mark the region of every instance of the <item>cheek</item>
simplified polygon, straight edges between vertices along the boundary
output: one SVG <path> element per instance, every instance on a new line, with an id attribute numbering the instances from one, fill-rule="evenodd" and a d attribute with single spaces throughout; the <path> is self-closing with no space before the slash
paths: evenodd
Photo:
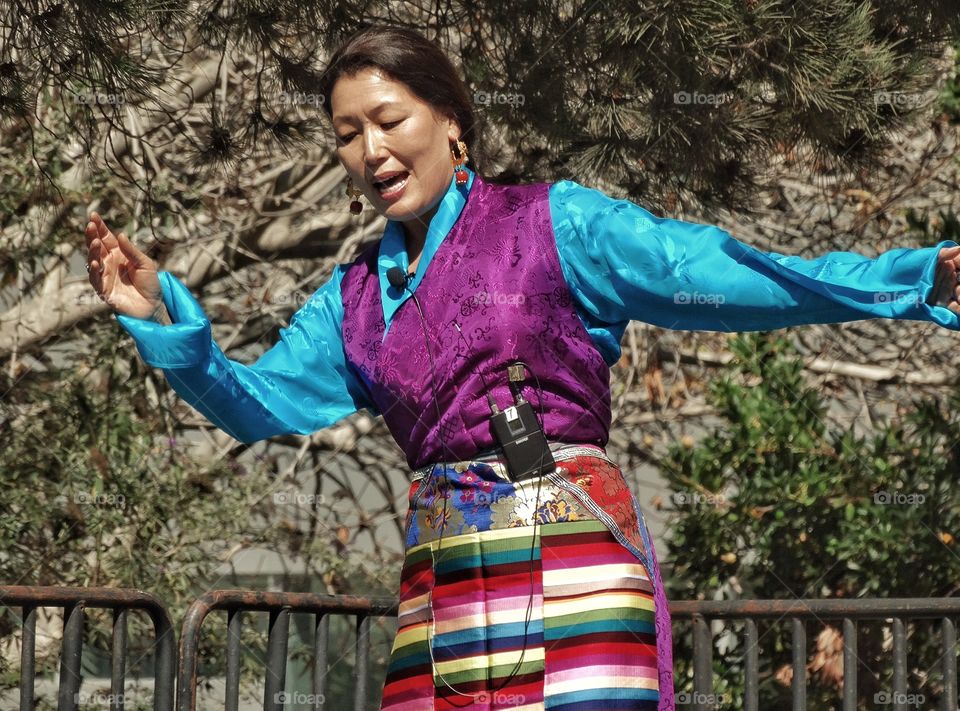
<path id="1" fill-rule="evenodd" d="M 349 170 L 353 170 L 356 171 L 356 167 L 359 162 L 357 151 L 349 146 L 341 146 L 336 149 L 336 155 L 342 166 Z"/>

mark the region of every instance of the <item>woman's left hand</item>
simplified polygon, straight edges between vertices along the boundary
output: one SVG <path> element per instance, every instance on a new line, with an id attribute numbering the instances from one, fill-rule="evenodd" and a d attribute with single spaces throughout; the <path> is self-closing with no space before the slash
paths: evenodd
<path id="1" fill-rule="evenodd" d="M 935 281 L 930 303 L 945 306 L 954 312 L 960 314 L 960 283 L 958 283 L 958 274 L 960 274 L 960 247 L 948 247 L 940 250 Z"/>

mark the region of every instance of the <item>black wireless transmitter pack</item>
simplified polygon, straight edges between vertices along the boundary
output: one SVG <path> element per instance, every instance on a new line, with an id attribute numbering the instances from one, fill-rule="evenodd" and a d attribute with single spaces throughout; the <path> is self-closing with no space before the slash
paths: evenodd
<path id="1" fill-rule="evenodd" d="M 524 378 L 524 367 L 521 363 L 508 366 L 508 376 L 515 404 L 491 416 L 491 423 L 494 435 L 498 442 L 505 458 L 510 479 L 514 482 L 548 473 L 556 468 L 556 464 L 543 431 L 531 404 L 523 398 L 518 385 Z"/>

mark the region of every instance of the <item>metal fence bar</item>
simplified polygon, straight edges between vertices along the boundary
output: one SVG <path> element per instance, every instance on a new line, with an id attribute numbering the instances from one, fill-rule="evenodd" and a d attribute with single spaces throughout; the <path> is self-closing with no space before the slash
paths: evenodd
<path id="1" fill-rule="evenodd" d="M 289 633 L 289 618 L 290 612 L 287 607 L 270 610 L 270 617 L 267 648 L 267 658 L 264 688 L 264 711 L 282 711 L 285 704 L 284 694 L 285 690 L 286 667 Z"/>
<path id="2" fill-rule="evenodd" d="M 807 689 L 806 672 L 806 632 L 804 620 L 794 617 L 792 621 L 792 660 L 793 664 L 792 691 L 793 711 L 804 711 L 806 707 L 806 693 Z"/>
<path id="3" fill-rule="evenodd" d="M 322 613 L 315 616 L 315 629 L 314 648 L 315 654 L 313 679 L 314 711 L 323 711 L 325 703 L 326 677 L 327 673 L 329 635 L 329 624 L 330 618 L 328 614 Z"/>
<path id="4" fill-rule="evenodd" d="M 957 690 L 957 641 L 956 628 L 952 618 L 944 617 L 941 621 L 942 657 L 943 691 L 943 711 L 956 711 Z"/>
<path id="5" fill-rule="evenodd" d="M 227 637 L 227 663 L 225 683 L 225 711 L 238 711 L 239 703 L 240 661 L 242 624 L 242 610 L 230 610 L 228 614 Z"/>
<path id="6" fill-rule="evenodd" d="M 846 616 L 843 620 L 843 704 L 843 711 L 857 711 L 858 657 L 857 623 Z"/>
<path id="7" fill-rule="evenodd" d="M 707 695 L 712 693 L 712 649 L 713 645 L 709 622 L 702 615 L 693 615 L 693 628 L 694 680 L 694 691 L 693 708 L 697 711 L 708 711 L 712 704 L 707 703 Z"/>
<path id="8" fill-rule="evenodd" d="M 20 683 L 19 689 L 20 693 L 20 711 L 34 711 L 35 704 L 34 697 L 35 662 L 36 638 L 36 607 L 32 605 L 24 605 L 22 609 L 23 631 L 22 637 Z"/>
<path id="9" fill-rule="evenodd" d="M 36 614 L 39 607 L 59 607 L 64 609 L 64 634 L 61 652 L 60 679 L 58 690 L 58 711 L 72 711 L 77 708 L 80 688 L 80 667 L 83 639 L 84 613 L 87 608 L 119 610 L 139 609 L 148 614 L 153 626 L 155 638 L 155 679 L 153 705 L 154 711 L 172 711 L 174 698 L 174 678 L 176 663 L 176 639 L 168 613 L 157 597 L 140 591 L 120 589 L 46 586 L 0 586 L 0 604 L 23 609 L 23 648 L 21 653 L 20 702 L 21 711 L 33 710 L 35 699 L 34 683 L 35 669 Z M 126 654 L 126 638 L 125 615 L 118 618 L 123 621 L 122 634 L 118 629 L 116 615 L 114 619 L 111 689 L 116 701 L 122 702 L 123 680 L 115 681 L 116 655 L 118 647 Z"/>
<path id="10" fill-rule="evenodd" d="M 906 637 L 903 619 L 898 617 L 893 620 L 893 664 L 894 674 L 893 678 L 894 690 L 893 711 L 906 711 L 907 707 L 906 699 L 907 685 Z"/>
<path id="11" fill-rule="evenodd" d="M 128 638 L 127 615 L 127 609 L 115 608 L 113 612 L 112 646 L 111 663 L 111 692 L 110 707 L 111 711 L 124 711 L 124 698 L 126 662 Z"/>
<path id="12" fill-rule="evenodd" d="M 360 614 L 357 619 L 356 654 L 356 659 L 354 667 L 355 689 L 354 707 L 356 711 L 362 711 L 366 706 L 370 625 L 370 616 Z"/>
<path id="13" fill-rule="evenodd" d="M 81 601 L 68 605 L 65 609 L 58 695 L 58 711 L 76 711 L 79 699 L 81 664 L 81 656 L 83 640 L 84 616 L 84 605 Z"/>
<path id="14" fill-rule="evenodd" d="M 744 707 L 745 711 L 758 711 L 758 687 L 759 665 L 758 634 L 756 622 L 751 618 L 747 618 L 745 628 L 746 663 L 745 668 Z"/>

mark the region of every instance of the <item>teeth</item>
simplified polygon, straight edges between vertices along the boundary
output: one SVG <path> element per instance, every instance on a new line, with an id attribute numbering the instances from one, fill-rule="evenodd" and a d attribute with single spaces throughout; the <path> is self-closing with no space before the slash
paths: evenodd
<path id="1" fill-rule="evenodd" d="M 399 178 L 405 177 L 405 173 L 397 173 L 384 179 L 375 182 L 374 184 L 380 188 L 397 183 Z"/>
<path id="2" fill-rule="evenodd" d="M 407 177 L 404 173 L 399 175 L 394 176 L 383 183 L 378 183 L 377 185 L 378 191 L 382 193 L 386 192 L 390 192 L 402 186 L 406 183 Z M 385 183 L 390 183 L 389 185 Z"/>

